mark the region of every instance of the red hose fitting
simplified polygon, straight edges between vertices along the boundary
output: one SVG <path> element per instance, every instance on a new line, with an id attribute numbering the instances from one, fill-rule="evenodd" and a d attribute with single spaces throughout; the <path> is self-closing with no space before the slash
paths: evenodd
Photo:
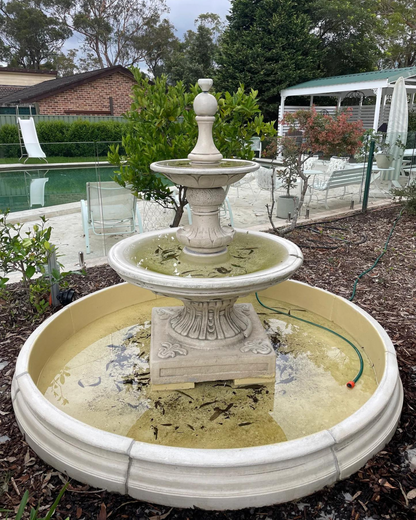
<path id="1" fill-rule="evenodd" d="M 353 381 L 349 381 L 346 385 L 348 388 L 353 389 L 355 386 L 355 382 Z"/>

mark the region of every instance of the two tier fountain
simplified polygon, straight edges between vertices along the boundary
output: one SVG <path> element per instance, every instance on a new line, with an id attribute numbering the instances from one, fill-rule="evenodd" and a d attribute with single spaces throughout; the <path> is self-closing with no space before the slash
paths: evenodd
<path id="1" fill-rule="evenodd" d="M 194 99 L 200 138 L 188 159 L 157 162 L 150 167 L 185 187 L 192 212 L 191 225 L 133 236 L 118 243 L 109 253 L 109 263 L 128 282 L 104 289 L 72 303 L 49 318 L 30 336 L 19 354 L 12 386 L 12 399 L 17 421 L 27 443 L 49 464 L 81 482 L 148 501 L 172 506 L 217 509 L 256 507 L 300 498 L 352 474 L 387 443 L 397 427 L 403 396 L 394 348 L 386 332 L 371 316 L 347 300 L 306 284 L 286 280 L 302 265 L 302 254 L 295 244 L 272 235 L 223 227 L 218 214 L 226 193 L 223 189 L 259 167 L 253 162 L 222 158 L 212 140 L 212 126 L 217 105 L 215 98 L 208 93 L 212 80 L 199 80 L 203 92 Z M 324 331 L 325 326 L 350 339 L 363 355 L 363 374 L 353 391 L 345 385 L 359 369 L 357 356 L 349 344 Z M 296 315 L 323 326 L 318 328 L 291 318 Z M 257 291 L 270 310 L 259 306 L 252 292 Z M 283 310 L 287 315 L 276 314 L 271 308 Z"/>
<path id="2" fill-rule="evenodd" d="M 153 163 L 150 169 L 163 174 L 175 183 L 187 187 L 187 196 L 192 212 L 192 224 L 173 230 L 159 231 L 119 242 L 109 252 L 109 263 L 123 279 L 130 283 L 147 288 L 158 294 L 175 297 L 183 301 L 183 307 L 154 308 L 152 314 L 152 336 L 150 361 L 151 383 L 157 389 L 192 388 L 197 381 L 233 380 L 238 384 L 273 381 L 275 375 L 276 355 L 252 304 L 235 304 L 237 298 L 268 287 L 289 278 L 302 264 L 302 254 L 298 247 L 289 241 L 270 235 L 249 232 L 221 226 L 219 212 L 225 198 L 224 188 L 239 180 L 248 173 L 257 170 L 259 166 L 251 161 L 225 160 L 213 142 L 212 129 L 218 102 L 209 92 L 213 80 L 203 79 L 198 82 L 203 92 L 195 98 L 194 105 L 199 131 L 197 144 L 186 160 L 171 160 Z M 246 265 L 240 266 L 238 256 L 229 253 L 231 246 L 234 253 L 251 251 L 243 260 Z M 164 251 L 170 252 L 171 262 L 164 261 Z"/>

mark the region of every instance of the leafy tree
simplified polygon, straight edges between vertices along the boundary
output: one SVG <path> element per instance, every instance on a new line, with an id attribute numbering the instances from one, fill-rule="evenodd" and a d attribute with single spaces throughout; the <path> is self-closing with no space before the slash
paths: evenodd
<path id="1" fill-rule="evenodd" d="M 241 82 L 259 91 L 259 105 L 268 119 L 277 118 L 280 89 L 314 78 L 318 75 L 320 55 L 319 50 L 320 41 L 317 35 L 313 33 L 313 26 L 310 17 L 305 12 L 305 4 L 311 4 L 302 0 L 233 0 L 231 14 L 227 17 L 229 24 L 220 40 L 220 52 L 218 56 L 219 69 L 215 77 L 221 89 L 234 91 Z"/>
<path id="2" fill-rule="evenodd" d="M 46 66 L 52 68 L 50 63 L 53 58 L 60 50 L 66 39 L 70 37 L 72 31 L 54 17 L 44 12 L 42 0 L 5 0 L 0 3 L 0 28 L 3 42 L 0 48 L 0 58 L 7 62 L 9 66 L 14 66 L 35 69 L 39 69 Z"/>
<path id="3" fill-rule="evenodd" d="M 382 44 L 385 51 L 381 62 L 381 66 L 396 67 L 407 67 L 416 65 L 416 4 L 414 0 L 381 0 L 380 12 L 383 25 L 383 39 Z"/>
<path id="4" fill-rule="evenodd" d="M 184 41 L 176 45 L 172 52 L 165 60 L 165 70 L 171 83 L 182 81 L 187 85 L 192 85 L 196 83 L 199 78 L 211 77 L 214 75 L 216 66 L 216 55 L 218 51 L 218 39 L 223 29 L 223 25 L 219 16 L 213 13 L 206 13 L 200 15 L 195 21 L 196 31 L 188 30 L 184 36 Z"/>
<path id="5" fill-rule="evenodd" d="M 77 51 L 74 49 L 70 49 L 66 54 L 61 52 L 56 54 L 52 59 L 50 63 L 52 69 L 57 71 L 59 77 L 71 76 L 80 72 L 81 72 L 80 68 L 76 62 Z"/>
<path id="6" fill-rule="evenodd" d="M 190 92 L 186 91 L 182 81 L 173 86 L 168 84 L 166 76 L 156 79 L 153 85 L 147 79 L 143 79 L 139 70 L 135 68 L 134 75 L 137 83 L 133 88 L 133 100 L 130 111 L 126 114 L 130 127 L 122 141 L 127 156 L 120 156 L 118 146 L 111 149 L 108 160 L 119 167 L 117 180 L 121 185 L 130 187 L 135 194 L 147 200 L 155 200 L 163 206 L 175 209 L 174 227 L 179 225 L 186 202 L 186 188 L 179 186 L 178 199 L 173 195 L 164 177 L 150 171 L 150 164 L 155 161 L 186 158 L 195 146 L 198 131 L 192 104 L 199 91 L 197 85 L 191 87 Z M 273 124 L 264 122 L 256 101 L 257 92 L 253 91 L 246 95 L 241 85 L 235 93 L 215 94 L 219 104 L 219 109 L 214 126 L 214 139 L 219 149 L 225 157 L 239 157 L 245 159 L 252 159 L 254 154 L 251 149 L 250 140 L 255 134 L 263 138 L 268 135 L 275 135 Z"/>
<path id="7" fill-rule="evenodd" d="M 167 19 L 163 19 L 160 24 L 155 27 L 147 34 L 139 38 L 135 42 L 135 46 L 144 50 L 145 54 L 144 59 L 150 73 L 154 77 L 159 77 L 164 73 L 165 69 L 164 63 L 168 60 L 170 55 L 176 50 L 179 44 L 179 39 L 174 35 L 175 28 Z"/>
<path id="8" fill-rule="evenodd" d="M 168 11 L 164 0 L 103 0 L 43 0 L 48 3 L 49 9 L 73 30 L 84 37 L 83 48 L 85 52 L 90 53 L 98 62 L 101 68 L 118 64 L 126 66 L 135 64 L 142 60 L 146 57 L 146 49 L 139 44 L 152 34 L 153 29 L 159 25 L 161 13 Z"/>
<path id="9" fill-rule="evenodd" d="M 379 0 L 314 0 L 306 10 L 314 25 L 314 31 L 319 37 L 322 54 L 320 67 L 325 76 L 330 76 L 376 70 L 377 62 L 382 52 L 378 45 L 383 24 L 379 16 Z"/>

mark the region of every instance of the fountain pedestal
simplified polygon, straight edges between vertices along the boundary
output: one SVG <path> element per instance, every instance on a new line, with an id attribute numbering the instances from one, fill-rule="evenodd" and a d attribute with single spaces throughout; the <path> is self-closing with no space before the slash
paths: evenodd
<path id="1" fill-rule="evenodd" d="M 202 303 L 200 310 L 195 310 L 195 301 L 193 305 L 196 327 L 192 325 L 189 309 L 176 307 L 154 308 L 152 312 L 152 329 L 150 363 L 152 385 L 158 389 L 184 388 L 192 388 L 196 382 L 223 380 L 234 380 L 236 385 L 249 383 L 273 381 L 275 374 L 275 354 L 253 307 L 249 304 L 239 304 L 226 308 L 223 302 Z M 175 324 L 185 331 L 191 327 L 190 335 L 184 337 L 174 329 Z M 241 325 L 246 324 L 246 329 L 237 332 L 239 321 Z M 200 339 L 203 335 L 207 339 Z"/>

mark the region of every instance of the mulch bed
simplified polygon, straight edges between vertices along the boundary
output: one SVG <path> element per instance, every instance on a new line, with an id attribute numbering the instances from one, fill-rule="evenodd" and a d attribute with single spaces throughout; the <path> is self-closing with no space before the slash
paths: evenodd
<path id="1" fill-rule="evenodd" d="M 416 218 L 404 214 L 398 222 L 387 251 L 376 268 L 360 280 L 354 302 L 371 314 L 386 329 L 396 348 L 405 395 L 405 400 L 399 427 L 391 442 L 363 468 L 351 477 L 299 501 L 276 506 L 227 512 L 206 512 L 195 509 L 173 509 L 141 502 L 127 497 L 99 490 L 71 481 L 54 517 L 60 519 L 139 519 L 198 520 L 219 518 L 238 519 L 302 519 L 343 520 L 410 519 L 416 517 L 416 466 L 411 466 L 407 451 L 416 447 Z M 0 443 L 0 505 L 15 511 L 25 490 L 30 492 L 30 504 L 35 507 L 39 504 L 44 517 L 66 480 L 66 477 L 41 461 L 24 441 L 15 421 L 10 398 L 10 389 L 16 358 L 25 340 L 42 320 L 30 319 L 30 310 L 23 301 L 20 285 L 10 286 L 12 293 L 10 299 L 0 301 L 0 367 L 8 362 L 0 371 L 0 438 L 6 435 L 10 440 Z M 296 229 L 289 237 L 303 249 L 305 261 L 295 278 L 345 297 L 350 297 L 354 280 L 364 270 L 370 267 L 381 252 L 392 225 L 400 210 L 398 205 L 386 208 Z M 74 277 L 70 283 L 80 296 L 120 282 L 119 277 L 107 265 L 88 269 L 86 278 Z"/>

